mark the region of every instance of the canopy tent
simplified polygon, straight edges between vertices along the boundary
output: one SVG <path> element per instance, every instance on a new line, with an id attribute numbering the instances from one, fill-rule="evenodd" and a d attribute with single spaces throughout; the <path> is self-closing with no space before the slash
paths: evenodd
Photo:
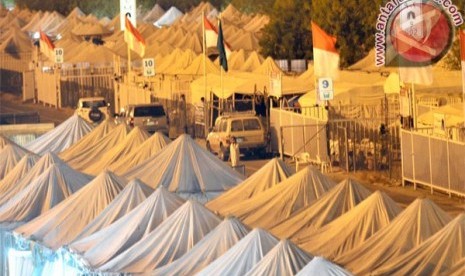
<path id="1" fill-rule="evenodd" d="M 215 197 L 238 184 L 243 180 L 242 176 L 225 164 L 217 159 L 214 155 L 198 145 L 190 136 L 183 134 L 157 154 L 126 172 L 123 176 L 129 179 L 138 178 L 152 187 L 165 186 L 168 190 L 186 198 L 195 198 L 201 201 L 205 202 Z"/>
<path id="2" fill-rule="evenodd" d="M 249 56 L 245 62 L 240 69 L 240 71 L 246 71 L 251 72 L 259 68 L 263 61 L 264 60 L 262 56 L 261 56 L 255 51 L 253 51 Z"/>
<path id="3" fill-rule="evenodd" d="M 20 58 L 22 53 L 29 53 L 33 51 L 33 46 L 31 41 L 26 35 L 21 32 L 15 32 L 12 28 L 8 37 L 5 33 L 4 39 L 0 45 L 0 53 L 8 54 L 15 58 Z"/>
<path id="4" fill-rule="evenodd" d="M 10 144 L 14 144 L 14 142 L 13 142 L 4 136 L 0 134 L 0 151 L 6 146 Z"/>
<path id="5" fill-rule="evenodd" d="M 180 258 L 173 262 L 165 266 L 159 268 L 152 272 L 151 275 L 193 275 L 221 256 L 248 234 L 248 229 L 238 220 L 229 216 L 213 230 L 208 234 L 188 252 Z"/>
<path id="6" fill-rule="evenodd" d="M 281 183 L 265 191 L 226 210 L 223 215 L 231 214 L 237 217 L 246 224 L 255 227 L 262 227 L 268 229 L 293 215 L 297 212 L 310 205 L 320 198 L 329 190 L 336 185 L 334 182 L 325 176 L 316 168 L 312 166 L 309 166 L 288 178 Z"/>
<path id="7" fill-rule="evenodd" d="M 310 276 L 314 275 L 327 276 L 352 276 L 352 274 L 339 266 L 329 261 L 324 258 L 319 256 L 315 256 L 303 269 L 296 274 L 296 276 Z"/>
<path id="8" fill-rule="evenodd" d="M 90 147 L 92 148 L 97 142 L 105 136 L 112 130 L 116 127 L 116 125 L 113 120 L 106 120 L 95 128 L 89 133 L 83 137 L 66 150 L 62 151 L 59 155 L 63 160 L 71 160 L 73 156 L 78 155 Z"/>
<path id="9" fill-rule="evenodd" d="M 448 271 L 453 268 L 455 264 L 461 261 L 465 256 L 465 226 L 465 213 L 461 213 L 443 228 L 422 243 L 406 253 L 401 255 L 382 266 L 372 273 L 379 275 L 437 275 L 441 274 L 448 275 Z"/>
<path id="10" fill-rule="evenodd" d="M 150 158 L 159 152 L 172 141 L 161 132 L 156 132 L 146 140 L 138 147 L 110 165 L 108 167 L 110 170 L 120 174 L 124 173 L 137 165 Z"/>
<path id="11" fill-rule="evenodd" d="M 75 26 L 71 31 L 74 34 L 78 36 L 104 36 L 112 34 L 113 32 L 106 27 L 102 25 L 98 22 L 94 23 L 81 23 Z"/>
<path id="12" fill-rule="evenodd" d="M 1 193 L 2 195 L 5 190 L 3 187 L 9 186 L 13 186 L 23 177 L 29 172 L 39 159 L 39 156 L 36 155 L 31 153 L 28 153 L 17 163 L 15 167 L 8 172 L 3 179 L 0 180 L 0 195 Z"/>
<path id="13" fill-rule="evenodd" d="M 2 195 L 0 198 L 0 206 L 26 187 L 53 164 L 60 164 L 65 162 L 60 159 L 53 153 L 47 153 L 38 160 L 33 167 L 20 178 L 18 177 L 14 177 L 18 180 L 15 182 L 2 182 L 2 185 L 0 187 L 0 194 Z"/>
<path id="14" fill-rule="evenodd" d="M 375 48 L 372 48 L 365 57 L 361 59 L 352 65 L 348 67 L 349 70 L 353 70 L 367 72 L 371 73 L 382 72 L 391 72 L 396 71 L 399 69 L 396 67 L 388 67 L 382 66 L 380 67 L 376 65 L 376 52 Z"/>
<path id="15" fill-rule="evenodd" d="M 76 151 L 76 149 L 73 149 L 72 153 L 68 153 L 69 157 L 63 161 L 65 161 L 76 170 L 84 171 L 91 166 L 99 161 L 101 156 L 125 140 L 129 129 L 125 124 L 121 124 L 109 132 L 103 137 L 97 141 L 92 145 L 80 151 Z"/>
<path id="16" fill-rule="evenodd" d="M 93 130 L 92 125 L 87 122 L 78 115 L 76 113 L 57 127 L 46 133 L 29 143 L 25 145 L 25 148 L 39 155 L 42 155 L 50 151 L 50 152 L 59 153 L 67 149 L 86 135 Z"/>
<path id="17" fill-rule="evenodd" d="M 99 231 L 112 224 L 130 212 L 152 194 L 154 190 L 143 183 L 139 179 L 134 179 L 128 183 L 128 184 L 114 199 L 105 209 L 88 224 L 84 228 L 74 240 L 79 240 Z"/>
<path id="18" fill-rule="evenodd" d="M 434 114 L 444 115 L 444 121 L 445 127 L 453 127 L 462 126 L 464 121 L 464 110 L 463 103 L 454 103 L 456 104 L 451 104 L 439 107 L 431 110 L 423 114 L 419 115 L 417 119 L 418 123 L 429 127 L 434 126 L 435 122 Z"/>
<path id="19" fill-rule="evenodd" d="M 183 15 L 184 14 L 175 7 L 173 6 L 167 10 L 155 23 L 153 23 L 156 27 L 160 28 L 172 25 L 175 22 L 183 16 Z"/>
<path id="20" fill-rule="evenodd" d="M 220 73 L 219 69 L 209 58 L 204 55 L 198 55 L 192 62 L 191 64 L 176 74 L 179 75 L 187 75 L 196 76 L 203 75 L 204 73 L 204 59 L 205 61 L 205 72 L 208 74 L 212 73 L 214 74 L 218 74 Z"/>
<path id="21" fill-rule="evenodd" d="M 283 72 L 273 59 L 271 57 L 267 57 L 260 66 L 253 71 L 253 73 L 261 74 L 269 76 L 271 74 L 283 74 Z"/>
<path id="22" fill-rule="evenodd" d="M 77 259 L 91 270 L 92 270 L 104 264 L 126 250 L 154 230 L 167 218 L 185 202 L 175 194 L 168 192 L 162 185 L 144 201 L 127 214 L 109 226 L 87 237 L 80 239 L 75 239 L 68 247 L 70 251 L 74 253 Z"/>
<path id="23" fill-rule="evenodd" d="M 0 150 L 0 179 L 3 179 L 18 163 L 24 156 L 30 153 L 29 151 L 25 149 L 20 146 L 13 143 L 6 145 L 4 148 Z"/>
<path id="24" fill-rule="evenodd" d="M 329 191 L 314 203 L 305 209 L 274 227 L 271 230 L 272 233 L 281 238 L 288 238 L 293 240 L 297 239 L 302 235 L 306 235 L 320 228 L 345 213 L 351 210 L 361 202 L 370 196 L 371 192 L 361 185 L 352 179 L 345 179 Z"/>
<path id="25" fill-rule="evenodd" d="M 55 250 L 64 245 L 72 241 L 84 228 L 89 223 L 105 209 L 124 188 L 127 181 L 108 171 L 104 171 L 83 188 L 50 210 L 30 222 L 13 230 L 24 238 L 36 241 L 49 248 Z"/>
<path id="26" fill-rule="evenodd" d="M 287 240 L 281 240 L 276 246 L 249 271 L 246 275 L 250 276 L 271 275 L 294 275 L 304 267 L 308 263 L 312 260 L 313 256 L 310 255 L 300 249 L 295 245 L 291 242 Z"/>
<path id="27" fill-rule="evenodd" d="M 249 271 L 274 247 L 280 242 L 265 230 L 258 228 L 256 228 L 249 233 L 236 244 L 220 257 L 196 274 L 198 276 L 221 275 L 235 275 L 239 276 L 244 275 Z"/>
<path id="28" fill-rule="evenodd" d="M 221 220 L 199 203 L 193 200 L 189 200 L 169 217 L 156 229 L 147 235 L 128 249 L 111 260 L 99 268 L 100 271 L 111 272 L 129 272 L 134 273 L 147 272 L 168 264 L 179 258 L 187 252 L 219 224 Z"/>
<path id="29" fill-rule="evenodd" d="M 241 66 L 245 63 L 245 53 L 243 49 L 241 49 L 237 51 L 233 51 L 228 59 L 228 68 L 230 68 L 230 70 L 239 70 Z"/>
<path id="30" fill-rule="evenodd" d="M 142 20 L 145 22 L 153 24 L 156 21 L 166 12 L 157 4 L 155 4 L 153 8 L 147 13 L 145 15 Z"/>
<path id="31" fill-rule="evenodd" d="M 420 245 L 421 243 L 440 230 L 453 219 L 429 199 L 417 199 L 412 203 L 389 224 L 359 246 L 347 252 L 335 260 L 337 262 L 355 274 L 359 275 L 368 274 L 382 266 L 383 264 L 387 264 L 393 259 Z"/>
<path id="32" fill-rule="evenodd" d="M 321 228 L 302 237 L 297 240 L 298 245 L 307 251 L 316 255 L 320 255 L 330 259 L 334 259 L 362 243 L 378 231 L 389 224 L 393 218 L 397 216 L 401 211 L 400 207 L 388 196 L 384 192 L 376 191 L 350 211 L 339 217 Z"/>
<path id="33" fill-rule="evenodd" d="M 453 276 L 457 276 L 464 275 L 465 273 L 465 258 L 463 258 L 463 259 L 455 264 L 447 273 L 448 275 Z"/>
<path id="34" fill-rule="evenodd" d="M 43 214 L 67 198 L 86 185 L 91 179 L 90 177 L 81 173 L 75 171 L 63 163 L 52 164 L 49 168 L 36 178 L 26 187 L 15 195 L 8 201 L 1 205 L 0 210 L 0 222 L 27 222 Z"/>
<path id="35" fill-rule="evenodd" d="M 116 145 L 106 152 L 102 152 L 103 154 L 99 157 L 99 161 L 92 164 L 90 166 L 83 169 L 83 172 L 94 175 L 98 174 L 106 168 L 115 162 L 128 155 L 135 152 L 151 135 L 145 130 L 139 127 L 134 127 L 122 141 Z"/>
<path id="36" fill-rule="evenodd" d="M 220 213 L 226 213 L 226 210 L 243 201 L 253 197 L 271 188 L 285 180 L 292 175 L 292 171 L 288 165 L 284 163 L 281 159 L 273 158 L 253 174 L 235 187 L 209 202 L 205 206 L 211 210 Z"/>

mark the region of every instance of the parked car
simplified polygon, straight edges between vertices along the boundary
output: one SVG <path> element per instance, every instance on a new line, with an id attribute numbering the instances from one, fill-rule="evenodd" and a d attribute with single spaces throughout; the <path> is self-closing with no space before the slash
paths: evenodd
<path id="1" fill-rule="evenodd" d="M 129 105 L 125 107 L 123 112 L 120 115 L 122 120 L 128 125 L 132 127 L 138 126 L 146 130 L 150 133 L 155 133 L 153 132 L 159 131 L 167 135 L 169 130 L 168 123 L 168 118 L 164 108 L 162 104 L 158 103 L 152 103 L 148 104 Z"/>
<path id="2" fill-rule="evenodd" d="M 110 117 L 110 105 L 106 103 L 105 99 L 102 97 L 90 97 L 86 98 L 79 98 L 76 113 L 87 121 L 91 123 L 98 123 Z"/>
<path id="3" fill-rule="evenodd" d="M 206 141 L 206 148 L 210 151 L 218 154 L 219 158 L 225 161 L 228 159 L 230 142 L 231 137 L 235 136 L 241 152 L 242 154 L 253 153 L 257 155 L 262 156 L 266 154 L 266 150 L 269 142 L 269 137 L 259 117 L 252 113 L 246 112 L 244 113 L 234 113 L 226 114 L 217 118 L 214 126 L 208 135 Z"/>

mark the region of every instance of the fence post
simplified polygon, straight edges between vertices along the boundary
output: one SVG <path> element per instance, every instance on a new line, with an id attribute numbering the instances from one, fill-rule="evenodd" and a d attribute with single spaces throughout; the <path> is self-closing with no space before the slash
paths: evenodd
<path id="1" fill-rule="evenodd" d="M 448 171 L 447 169 L 448 179 L 448 193 L 450 198 L 451 196 L 451 183 L 450 166 L 450 150 L 449 137 L 447 134 L 447 139 L 446 143 L 447 147 L 447 165 Z"/>
<path id="2" fill-rule="evenodd" d="M 412 154 L 411 152 L 412 160 L 412 172 L 414 184 L 414 190 L 416 190 L 416 180 L 415 163 L 415 156 L 414 147 L 413 136 L 413 132 L 414 131 L 410 130 L 411 140 L 411 144 Z"/>
<path id="3" fill-rule="evenodd" d="M 433 180 L 432 163 L 432 159 L 431 142 L 431 136 L 428 136 L 428 146 L 429 160 L 430 178 L 430 184 L 431 182 L 430 191 L 432 195 L 433 193 Z"/>

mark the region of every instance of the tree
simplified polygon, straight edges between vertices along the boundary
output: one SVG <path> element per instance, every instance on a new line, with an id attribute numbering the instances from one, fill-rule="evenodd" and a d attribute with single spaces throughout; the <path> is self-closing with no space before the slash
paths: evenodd
<path id="1" fill-rule="evenodd" d="M 268 25 L 264 27 L 262 37 L 260 43 L 262 56 L 270 56 L 275 59 L 307 59 L 312 57 L 312 47 L 310 27 L 310 6 L 305 4 L 306 1 L 300 0 L 276 0 L 270 15 L 270 21 Z"/>
<path id="2" fill-rule="evenodd" d="M 336 0 L 312 0 L 313 20 L 327 32 L 337 37 L 337 47 L 340 53 L 341 61 L 341 67 L 346 67 L 364 57 L 374 46 L 374 40 L 376 31 L 375 26 L 380 7 L 384 0 L 360 0 L 356 1 Z"/>

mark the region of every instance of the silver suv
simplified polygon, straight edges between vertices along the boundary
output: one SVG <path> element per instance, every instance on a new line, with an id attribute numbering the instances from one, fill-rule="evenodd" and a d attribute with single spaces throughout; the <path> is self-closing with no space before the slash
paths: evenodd
<path id="1" fill-rule="evenodd" d="M 209 151 L 217 153 L 220 159 L 227 160 L 229 153 L 230 140 L 232 136 L 234 136 L 239 145 L 241 153 L 253 153 L 260 156 L 265 155 L 269 139 L 265 129 L 259 117 L 252 113 L 245 112 L 247 113 L 232 113 L 221 116 L 216 119 L 214 127 L 208 135 L 206 140 L 206 146 Z"/>
<path id="2" fill-rule="evenodd" d="M 153 132 L 159 131 L 167 135 L 169 130 L 168 126 L 168 122 L 167 115 L 164 108 L 162 104 L 158 103 L 151 103 L 149 104 L 145 104 L 129 105 L 125 107 L 121 115 L 126 124 L 132 127 L 138 126 L 146 130 L 150 133 L 155 133 Z"/>
<path id="3" fill-rule="evenodd" d="M 90 97 L 86 98 L 79 98 L 76 113 L 87 121 L 91 123 L 98 123 L 110 117 L 110 110 L 109 106 L 103 97 Z"/>

